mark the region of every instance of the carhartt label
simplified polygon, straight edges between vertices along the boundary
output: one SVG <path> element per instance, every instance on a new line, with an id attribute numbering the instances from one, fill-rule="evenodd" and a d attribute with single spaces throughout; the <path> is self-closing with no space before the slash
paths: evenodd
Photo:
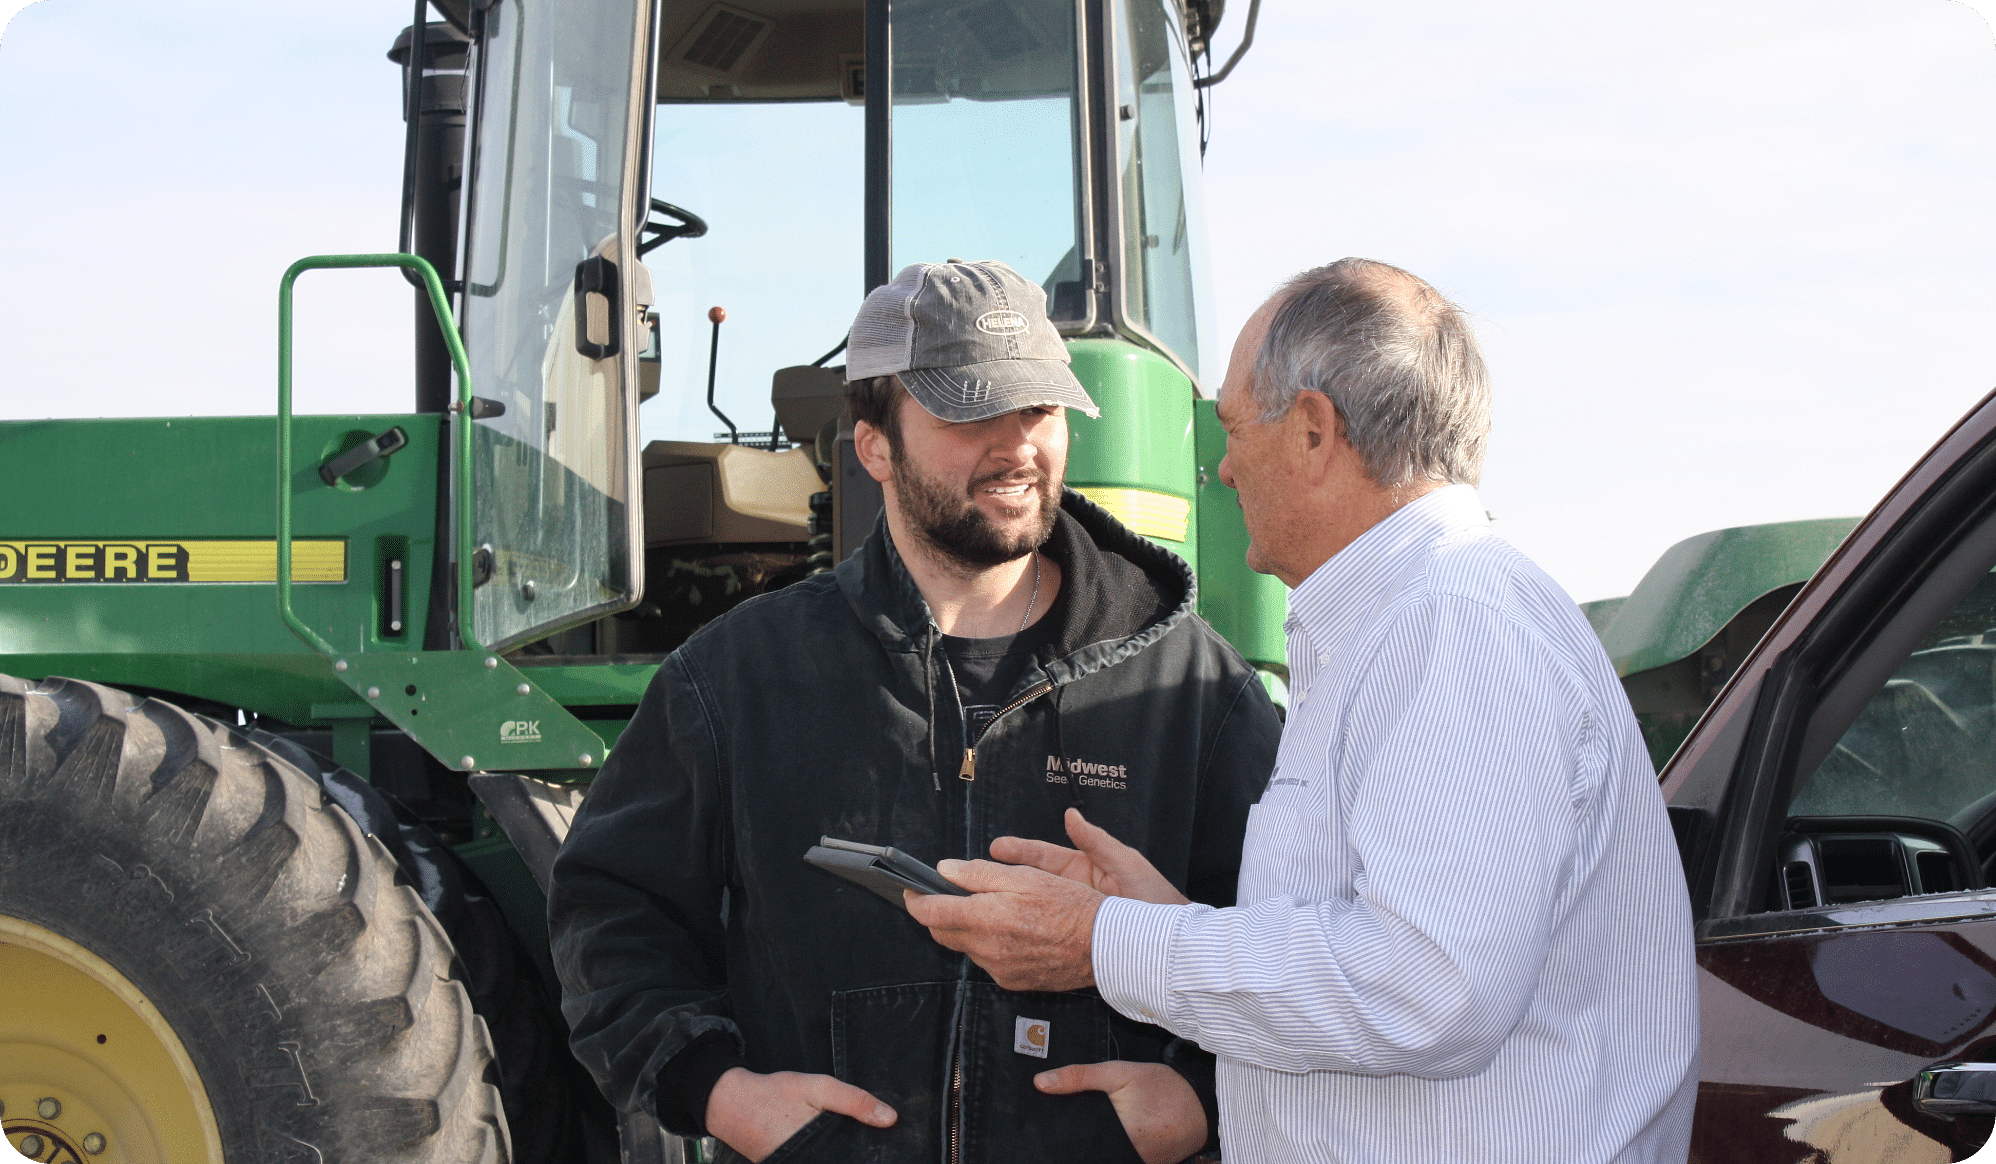
<path id="1" fill-rule="evenodd" d="M 1017 1053 L 1043 1059 L 1047 1057 L 1050 1031 L 1050 1023 L 1045 1020 L 1021 1017 L 1015 1019 L 1015 1040 L 1014 1049 Z"/>
<path id="2" fill-rule="evenodd" d="M 1047 783 L 1066 784 L 1071 774 L 1084 787 L 1093 787 L 1114 790 L 1127 790 L 1129 775 L 1127 765 L 1114 765 L 1094 762 L 1077 757 L 1061 757 L 1049 755 L 1046 759 L 1045 779 Z"/>
<path id="3" fill-rule="evenodd" d="M 505 721 L 500 728 L 500 739 L 501 743 L 540 742 L 541 738 L 537 721 Z"/>

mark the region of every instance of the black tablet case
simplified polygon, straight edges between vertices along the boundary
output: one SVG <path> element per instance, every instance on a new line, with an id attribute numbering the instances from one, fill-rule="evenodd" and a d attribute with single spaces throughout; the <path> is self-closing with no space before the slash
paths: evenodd
<path id="1" fill-rule="evenodd" d="M 819 845 L 811 848 L 803 857 L 807 862 L 861 886 L 899 907 L 905 908 L 903 889 L 911 889 L 919 893 L 968 896 L 969 892 L 945 879 L 931 867 L 893 847 L 870 845 L 823 836 Z"/>

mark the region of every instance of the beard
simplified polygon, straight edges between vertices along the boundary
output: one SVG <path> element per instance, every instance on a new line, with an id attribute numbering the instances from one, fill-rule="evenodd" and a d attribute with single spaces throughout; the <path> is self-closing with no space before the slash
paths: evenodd
<path id="1" fill-rule="evenodd" d="M 1057 514 L 1062 480 L 1035 469 L 1011 470 L 978 478 L 962 491 L 923 474 L 916 466 L 896 455 L 893 460 L 893 479 L 904 516 L 919 539 L 946 560 L 968 571 L 987 569 L 1027 556 L 1048 541 Z M 978 491 L 996 484 L 1016 484 L 1029 481 L 1029 489 L 1020 499 L 1037 498 L 1037 518 L 1025 526 L 1008 530 L 997 527 L 975 502 Z M 1006 507 L 1023 515 L 1028 506 Z"/>

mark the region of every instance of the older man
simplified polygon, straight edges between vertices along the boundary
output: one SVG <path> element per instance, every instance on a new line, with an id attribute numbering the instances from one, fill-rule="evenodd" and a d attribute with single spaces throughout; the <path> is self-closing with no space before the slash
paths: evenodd
<path id="1" fill-rule="evenodd" d="M 1258 311 L 1238 340 L 1218 408 L 1230 442 L 1220 475 L 1240 492 L 1255 567 L 1294 588 L 1288 629 L 1293 701 L 1272 780 L 1250 820 L 1235 908 L 1188 904 L 1132 850 L 1070 813 L 1072 849 L 1001 838 L 990 862 L 945 863 L 944 872 L 977 894 L 912 900 L 909 908 L 947 946 L 967 952 L 1008 989 L 1067 989 L 1090 983 L 1121 1013 L 1159 1024 L 1218 1053 L 1223 1155 L 1249 1161 L 1683 1161 L 1696 1085 L 1696 998 L 1689 908 L 1664 807 L 1629 705 L 1587 622 L 1552 580 L 1490 531 L 1476 493 L 1489 419 L 1483 364 L 1463 315 L 1427 283 L 1386 265 L 1351 258 L 1300 275 Z"/>

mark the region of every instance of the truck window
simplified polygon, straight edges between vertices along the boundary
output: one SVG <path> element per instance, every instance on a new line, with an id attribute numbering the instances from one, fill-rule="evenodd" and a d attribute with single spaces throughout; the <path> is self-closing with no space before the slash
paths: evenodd
<path id="1" fill-rule="evenodd" d="M 1921 642 L 1845 732 L 1828 757 L 1806 779 L 1798 780 L 1789 815 L 1900 815 L 1952 821 L 1996 790 L 1996 574 L 1982 580 Z"/>
<path id="2" fill-rule="evenodd" d="M 1956 891 L 1987 881 L 1996 852 L 1996 574 L 1986 575 L 1929 630 L 1853 720 L 1815 770 L 1797 778 L 1789 805 L 1773 908 L 1788 908 Z M 1963 844 L 1974 850 L 1972 873 L 1950 854 Z"/>

